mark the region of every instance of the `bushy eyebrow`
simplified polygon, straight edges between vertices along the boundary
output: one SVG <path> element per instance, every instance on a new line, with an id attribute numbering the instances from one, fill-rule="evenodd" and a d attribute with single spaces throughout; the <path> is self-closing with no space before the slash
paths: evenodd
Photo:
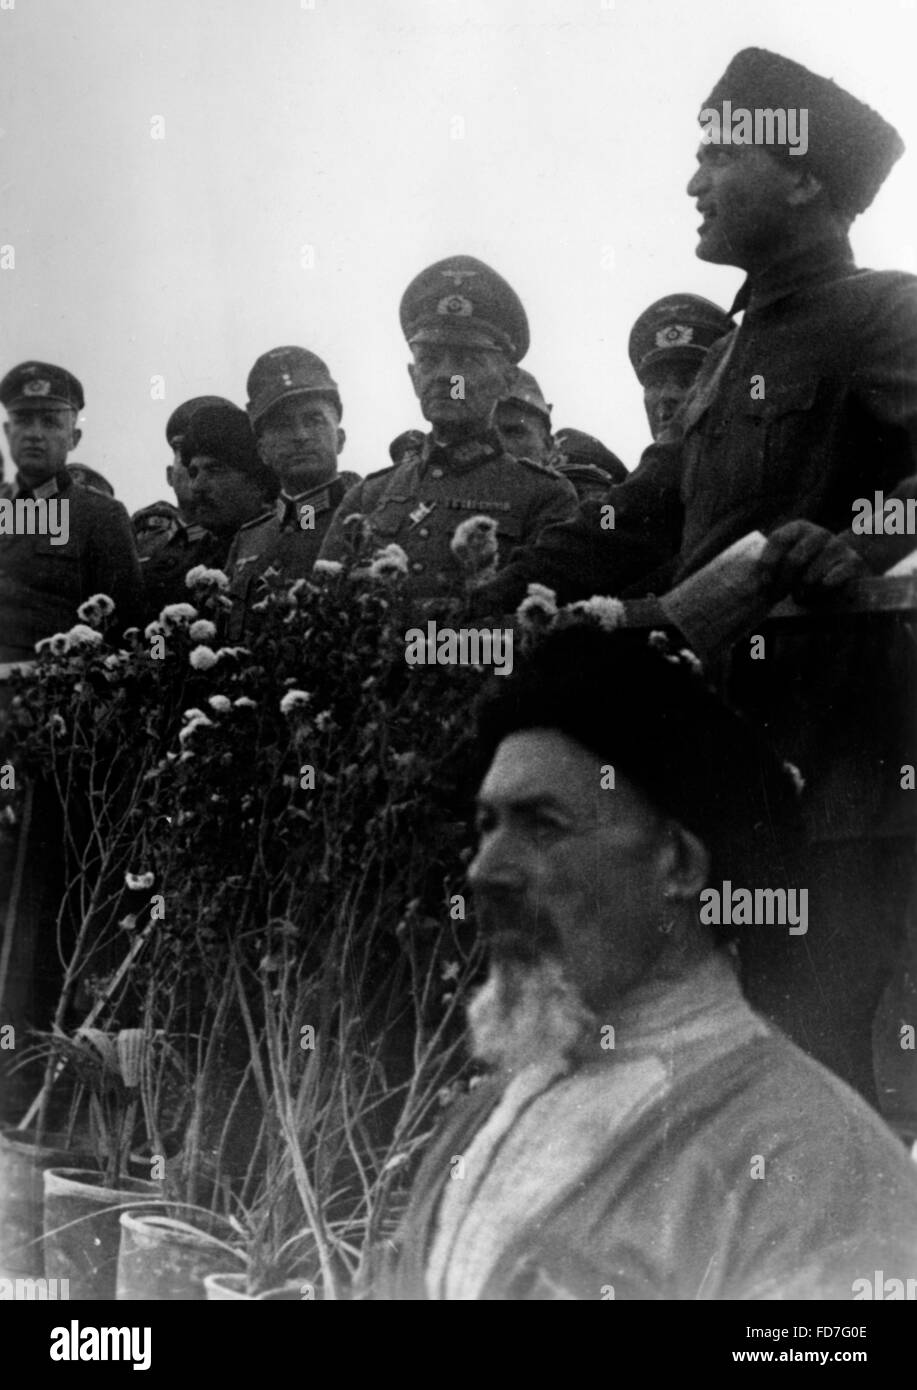
<path id="1" fill-rule="evenodd" d="M 485 810 L 492 810 L 498 805 L 506 806 L 515 811 L 529 811 L 553 809 L 569 813 L 570 808 L 551 792 L 544 792 L 527 795 L 490 797 L 479 794 L 476 800 L 476 810 L 478 814 Z"/>

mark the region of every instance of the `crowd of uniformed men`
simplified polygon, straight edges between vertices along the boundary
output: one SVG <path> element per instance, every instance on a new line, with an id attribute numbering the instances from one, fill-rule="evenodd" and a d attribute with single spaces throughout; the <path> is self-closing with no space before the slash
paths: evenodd
<path id="1" fill-rule="evenodd" d="M 702 143 L 687 190 L 701 216 L 697 254 L 704 261 L 741 267 L 748 277 L 729 312 L 689 292 L 670 293 L 647 308 L 630 330 L 629 355 L 642 387 L 652 441 L 631 471 L 601 442 L 574 429 L 553 432 L 550 407 L 538 382 L 519 365 L 530 345 L 526 310 L 507 281 L 473 256 L 454 255 L 421 271 L 402 295 L 399 319 L 411 353 L 410 377 L 429 432 L 408 429 L 389 445 L 390 464 L 362 478 L 339 469 L 344 442 L 342 394 L 326 363 L 304 346 L 277 346 L 258 357 L 248 374 L 246 407 L 205 395 L 180 404 L 167 421 L 167 478 L 175 497 L 128 515 L 100 474 L 67 458 L 79 443 L 83 389 L 71 371 L 33 360 L 11 368 L 0 383 L 13 476 L 3 487 L 9 497 L 67 497 L 71 536 L 65 546 L 30 534 L 0 535 L 0 662 L 29 660 L 37 640 L 73 624 L 78 603 L 97 591 L 110 594 L 125 625 L 153 619 L 165 603 L 186 598 L 185 573 L 199 563 L 227 570 L 233 603 L 227 634 L 236 641 L 256 622 L 261 577 L 268 568 L 289 581 L 309 574 L 316 559 L 342 559 L 345 518 L 362 512 L 380 546 L 395 542 L 407 553 L 409 589 L 422 601 L 460 592 L 463 572 L 449 546 L 458 522 L 480 513 L 496 520 L 501 564 L 475 600 L 479 613 L 510 613 L 537 580 L 566 602 L 598 593 L 638 599 L 664 594 L 751 531 L 766 535 L 758 573 L 774 602 L 789 593 L 812 605 L 859 577 L 883 572 L 915 545 L 913 536 L 853 534 L 852 507 L 858 497 L 917 496 L 917 277 L 855 267 L 847 234 L 904 150 L 898 134 L 879 114 L 833 83 L 779 56 L 752 48 L 736 55 L 705 107 L 808 110 L 809 145 L 804 155 L 777 145 Z M 815 768 L 809 795 L 813 915 L 834 922 L 828 940 L 814 932 L 784 1020 L 797 1037 L 871 1094 L 868 1028 L 900 931 L 913 870 L 913 817 L 888 776 L 907 760 L 901 720 L 887 717 L 895 697 L 888 650 L 865 659 L 870 633 L 834 630 L 777 644 L 766 688 L 746 701 L 784 748 Z M 862 754 L 853 773 L 845 761 L 852 737 Z M 845 1002 L 819 1011 L 827 995 Z"/>

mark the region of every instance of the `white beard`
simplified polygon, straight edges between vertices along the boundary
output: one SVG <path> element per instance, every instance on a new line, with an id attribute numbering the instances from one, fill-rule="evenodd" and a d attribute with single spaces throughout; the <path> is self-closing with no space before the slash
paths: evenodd
<path id="1" fill-rule="evenodd" d="M 488 978 L 469 1004 L 468 1015 L 473 1057 L 511 1076 L 533 1064 L 544 1065 L 567 1060 L 586 1040 L 597 1036 L 598 1022 L 567 978 L 560 962 L 548 956 L 535 961 L 493 960 Z"/>

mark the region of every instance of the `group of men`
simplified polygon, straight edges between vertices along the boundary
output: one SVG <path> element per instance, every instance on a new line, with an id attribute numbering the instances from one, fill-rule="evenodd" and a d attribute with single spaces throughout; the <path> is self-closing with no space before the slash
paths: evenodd
<path id="1" fill-rule="evenodd" d="M 579 500 L 600 497 L 627 477 L 626 466 L 596 438 L 575 429 L 553 431 L 550 407 L 536 379 L 518 365 L 530 342 L 522 301 L 500 275 L 474 257 L 453 256 L 428 268 L 411 283 L 401 302 L 401 323 L 413 356 L 409 371 L 430 435 L 410 429 L 391 443 L 391 465 L 363 479 L 338 467 L 345 440 L 341 394 L 322 358 L 302 346 L 277 347 L 259 357 L 248 374 L 246 409 L 221 396 L 200 396 L 184 402 L 168 417 L 165 436 L 173 457 L 165 472 L 176 501 L 158 501 L 135 512 L 128 529 L 122 506 L 99 503 L 115 495 L 101 473 L 66 459 L 81 437 L 76 421 L 84 403 L 82 385 L 70 371 L 38 361 L 19 364 L 0 383 L 0 401 L 8 412 L 7 436 L 17 480 L 4 486 L 10 499 L 64 496 L 86 520 L 58 555 L 33 534 L 0 537 L 0 587 L 12 618 L 0 620 L 0 662 L 29 660 L 36 641 L 68 626 L 78 603 L 92 592 L 109 592 L 125 625 L 156 616 L 164 605 L 184 598 L 184 576 L 194 564 L 225 567 L 231 579 L 228 636 L 238 640 L 250 626 L 267 569 L 288 582 L 308 575 L 317 558 L 340 557 L 343 519 L 357 511 L 367 516 L 380 546 L 396 539 L 409 553 L 411 591 L 421 600 L 461 592 L 461 571 L 448 545 L 457 524 L 468 515 L 489 513 L 497 520 L 501 557 L 535 541 L 545 526 L 574 517 Z M 647 415 L 655 440 L 671 437 L 676 410 L 710 345 L 730 327 L 728 315 L 700 296 L 673 295 L 650 306 L 633 327 L 629 353 L 645 395 Z M 42 566 L 38 554 L 59 558 L 59 568 Z"/>
<path id="2" fill-rule="evenodd" d="M 0 384 L 19 496 L 71 496 L 77 545 L 59 555 L 34 537 L 0 537 L 0 660 L 20 660 L 92 590 L 111 593 L 124 620 L 180 597 L 191 564 L 219 564 L 230 574 L 232 636 L 247 632 L 266 569 L 292 579 L 347 553 L 346 518 L 362 513 L 379 547 L 395 542 L 406 552 L 410 593 L 426 602 L 459 592 L 464 576 L 449 544 L 460 520 L 484 513 L 496 522 L 500 567 L 472 599 L 480 615 L 512 612 L 536 582 L 565 603 L 599 594 L 655 603 L 676 642 L 685 636 L 664 602 L 755 532 L 753 588 L 766 607 L 789 595 L 828 616 L 808 630 L 765 625 L 767 660 L 760 668 L 741 651 L 703 651 L 721 689 L 766 735 L 767 757 L 804 765 L 802 883 L 810 896 L 808 928 L 795 951 L 763 952 L 760 973 L 742 979 L 748 1001 L 875 1105 L 872 1029 L 878 1003 L 901 950 L 915 864 L 912 628 L 831 622 L 847 585 L 885 571 L 916 545 L 913 535 L 852 526 L 857 499 L 917 497 L 917 277 L 856 268 L 847 238 L 904 149 L 884 118 L 831 81 L 766 50 L 745 49 L 735 57 L 701 109 L 808 112 L 808 147 L 703 140 L 687 190 L 699 210 L 698 257 L 742 268 L 748 276 L 729 314 L 693 294 L 668 295 L 641 314 L 628 343 L 654 440 L 631 473 L 600 442 L 575 430 L 553 433 L 550 408 L 536 380 L 520 366 L 530 342 L 521 300 L 499 274 L 469 255 L 435 263 L 412 280 L 399 306 L 412 383 L 429 432 L 409 430 L 390 444 L 391 465 L 360 479 L 338 471 L 344 437 L 340 391 L 321 358 L 301 347 L 279 347 L 258 358 L 249 375 L 246 409 L 212 396 L 185 402 L 167 423 L 175 505 L 156 503 L 129 520 L 119 504 L 66 474 L 83 392 L 71 374 L 34 362 L 16 368 Z M 555 660 L 593 686 L 553 678 L 547 665 L 505 705 L 482 798 L 482 847 L 473 875 L 496 974 L 472 1017 L 498 1080 L 467 1107 L 428 1161 L 403 1231 L 389 1296 L 455 1298 L 652 1296 L 841 1297 L 870 1260 L 902 1260 L 917 1227 L 917 1176 L 861 1101 L 776 1037 L 740 997 L 729 959 L 697 925 L 697 895 L 722 837 L 714 817 L 758 831 L 777 803 L 759 795 L 763 774 L 722 712 L 696 700 L 670 660 L 603 654 L 554 642 Z M 588 781 L 617 752 L 629 784 L 599 811 Z M 593 1034 L 608 1008 L 623 1021 L 631 1054 L 598 1056 Z M 794 1141 L 786 1099 L 821 1129 L 812 1144 Z M 473 1180 L 450 1187 L 446 1155 L 467 1155 Z M 754 1160 L 777 1163 L 777 1182 L 755 1186 Z M 729 1160 L 697 1149 L 705 1125 Z M 539 1050 L 532 1009 L 552 1035 L 552 1047 Z M 747 774 L 743 793 L 724 750 L 732 749 Z M 658 1172 L 660 1123 L 666 1132 L 668 1170 Z M 664 1226 L 651 1218 L 662 1193 Z"/>

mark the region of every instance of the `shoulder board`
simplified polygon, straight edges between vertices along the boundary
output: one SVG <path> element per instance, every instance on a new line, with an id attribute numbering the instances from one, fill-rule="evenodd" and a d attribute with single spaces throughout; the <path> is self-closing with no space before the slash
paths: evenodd
<path id="1" fill-rule="evenodd" d="M 383 468 L 374 471 L 357 480 L 357 481 L 364 482 L 391 474 L 402 466 L 402 462 L 390 464 Z"/>
<path id="2" fill-rule="evenodd" d="M 262 526 L 267 522 L 277 520 L 277 514 L 273 507 L 261 513 L 241 525 L 238 529 L 240 532 Z"/>
<path id="3" fill-rule="evenodd" d="M 150 504 L 148 504 L 131 514 L 133 520 L 152 515 L 178 516 L 178 510 L 175 505 L 165 500 L 158 500 Z"/>
<path id="4" fill-rule="evenodd" d="M 354 472 L 345 470 L 340 472 L 336 475 L 336 479 L 343 485 L 345 491 L 349 491 L 355 485 L 363 481 L 362 476 Z"/>
<path id="5" fill-rule="evenodd" d="M 517 462 L 534 471 L 542 475 L 555 479 L 559 479 L 563 477 L 553 466 L 546 464 L 527 458 L 514 456 Z"/>

